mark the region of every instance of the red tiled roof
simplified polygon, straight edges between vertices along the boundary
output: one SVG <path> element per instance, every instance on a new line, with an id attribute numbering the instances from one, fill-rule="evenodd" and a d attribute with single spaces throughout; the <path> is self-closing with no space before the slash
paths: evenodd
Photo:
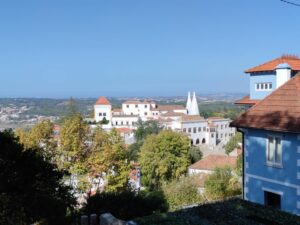
<path id="1" fill-rule="evenodd" d="M 173 111 L 169 111 L 161 115 L 163 117 L 178 117 L 186 115 L 187 114 L 174 112 Z"/>
<path id="2" fill-rule="evenodd" d="M 291 68 L 291 69 L 296 71 L 300 71 L 300 60 L 298 57 L 294 56 L 287 55 L 283 55 L 282 57 L 275 59 L 260 65 L 249 69 L 245 71 L 245 73 L 249 73 L 267 71 L 271 71 L 275 70 L 278 65 L 284 63 L 288 63 Z"/>
<path id="3" fill-rule="evenodd" d="M 182 116 L 182 121 L 185 122 L 200 121 L 204 121 L 205 119 L 199 115 L 186 115 Z"/>
<path id="4" fill-rule="evenodd" d="M 103 96 L 102 96 L 96 101 L 95 105 L 110 105 L 110 102 Z"/>
<path id="5" fill-rule="evenodd" d="M 210 154 L 212 155 L 208 155 L 202 159 L 198 161 L 190 166 L 189 167 L 190 169 L 207 170 L 213 170 L 217 167 L 230 166 L 228 167 L 234 168 L 236 167 L 237 159 L 237 157 L 235 157 L 224 155 L 216 155 Z"/>
<path id="6" fill-rule="evenodd" d="M 129 128 L 124 127 L 122 128 L 116 128 L 117 131 L 121 133 L 132 133 L 133 131 L 133 130 Z"/>
<path id="7" fill-rule="evenodd" d="M 250 100 L 250 97 L 248 96 L 246 96 L 241 99 L 235 102 L 234 104 L 243 105 L 253 105 L 257 104 L 260 100 Z"/>
<path id="8" fill-rule="evenodd" d="M 253 128 L 276 131 L 300 133 L 300 72 L 272 93 L 251 108 L 231 123 L 231 126 L 245 128 Z"/>

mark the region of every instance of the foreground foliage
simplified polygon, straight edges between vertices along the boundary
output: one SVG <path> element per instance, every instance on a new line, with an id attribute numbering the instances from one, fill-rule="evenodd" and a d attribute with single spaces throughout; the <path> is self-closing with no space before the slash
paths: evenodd
<path id="1" fill-rule="evenodd" d="M 142 191 L 137 194 L 132 192 L 128 192 L 110 193 L 98 193 L 87 200 L 87 202 L 82 211 L 87 214 L 96 213 L 98 214 L 110 212 L 116 217 L 120 219 L 126 220 L 130 220 L 134 218 L 152 214 L 160 212 L 166 212 L 168 208 L 163 195 L 162 192 L 150 192 Z"/>
<path id="2" fill-rule="evenodd" d="M 145 217 L 134 219 L 140 225 L 155 225 L 159 224 L 170 225 L 245 225 L 300 225 L 300 217 L 271 208 L 256 204 L 244 201 L 237 198 L 221 201 L 203 204 L 196 207 L 163 214 L 157 214 Z"/>
<path id="3" fill-rule="evenodd" d="M 68 210 L 73 208 L 74 201 L 69 192 L 69 189 L 61 183 L 63 175 L 54 165 L 44 160 L 44 158 L 33 149 L 26 149 L 16 141 L 12 133 L 6 132 L 2 132 L 0 135 L 0 218 L 0 224 L 13 225 L 18 224 L 22 225 L 37 222 L 44 224 L 66 224 L 66 215 Z"/>

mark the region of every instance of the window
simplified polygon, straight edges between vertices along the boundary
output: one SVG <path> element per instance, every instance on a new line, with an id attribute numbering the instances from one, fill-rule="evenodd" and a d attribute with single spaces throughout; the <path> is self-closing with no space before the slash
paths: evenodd
<path id="1" fill-rule="evenodd" d="M 99 113 L 99 116 L 102 116 L 102 113 Z"/>
<path id="2" fill-rule="evenodd" d="M 183 128 L 183 132 L 186 132 L 186 128 Z"/>
<path id="3" fill-rule="evenodd" d="M 198 132 L 201 132 L 201 127 L 198 127 Z"/>
<path id="4" fill-rule="evenodd" d="M 191 128 L 188 128 L 188 132 L 191 133 Z"/>
<path id="5" fill-rule="evenodd" d="M 106 113 L 103 113 L 103 116 L 106 116 Z"/>
<path id="6" fill-rule="evenodd" d="M 135 108 L 138 108 L 138 105 L 135 105 Z"/>
<path id="7" fill-rule="evenodd" d="M 118 125 L 118 121 L 117 122 L 116 120 L 115 125 Z"/>
<path id="8" fill-rule="evenodd" d="M 266 154 L 267 162 L 268 165 L 277 165 L 281 166 L 282 164 L 282 150 L 281 137 L 277 136 L 268 136 L 267 143 L 267 150 Z"/>
<path id="9" fill-rule="evenodd" d="M 145 105 L 145 108 L 147 108 L 147 105 Z"/>
<path id="10" fill-rule="evenodd" d="M 273 193 L 268 191 L 264 191 L 264 195 L 265 205 L 268 206 L 269 206 L 279 209 L 281 208 L 281 195 Z"/>
<path id="11" fill-rule="evenodd" d="M 121 121 L 121 125 L 123 125 L 123 121 Z"/>
<path id="12" fill-rule="evenodd" d="M 211 133 L 211 138 L 214 138 L 214 133 Z"/>
<path id="13" fill-rule="evenodd" d="M 126 105 L 127 108 L 129 108 L 129 105 Z"/>
<path id="14" fill-rule="evenodd" d="M 197 128 L 195 126 L 193 129 L 193 133 L 196 133 L 197 132 Z"/>
<path id="15" fill-rule="evenodd" d="M 221 129 L 223 129 L 223 125 L 221 125 Z"/>
<path id="16" fill-rule="evenodd" d="M 144 115 L 147 116 L 147 112 L 145 112 Z"/>
<path id="17" fill-rule="evenodd" d="M 265 82 L 263 83 L 256 83 L 255 85 L 255 89 L 258 91 L 265 91 L 272 90 L 272 83 L 270 82 Z"/>
<path id="18" fill-rule="evenodd" d="M 129 125 L 129 121 L 126 121 L 126 125 Z"/>

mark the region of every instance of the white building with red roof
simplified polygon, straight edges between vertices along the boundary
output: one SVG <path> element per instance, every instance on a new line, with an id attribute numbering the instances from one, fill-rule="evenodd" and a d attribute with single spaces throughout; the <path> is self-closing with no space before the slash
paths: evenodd
<path id="1" fill-rule="evenodd" d="M 180 105 L 158 105 L 152 101 L 129 100 L 122 103 L 122 108 L 112 109 L 112 106 L 108 100 L 104 97 L 100 97 L 94 105 L 94 118 L 97 123 L 101 123 L 103 129 L 120 128 L 127 128 L 132 130 L 136 128 L 136 125 L 139 119 L 145 121 L 152 120 L 156 120 L 166 128 L 164 129 L 170 129 L 179 132 L 183 132 L 189 137 L 191 145 L 202 145 L 215 146 L 221 142 L 225 144 L 235 132 L 235 129 L 229 127 L 230 120 L 223 118 L 210 118 L 206 119 L 200 116 L 199 113 L 198 105 L 195 92 L 192 98 L 189 93 L 187 101 L 187 107 Z"/>

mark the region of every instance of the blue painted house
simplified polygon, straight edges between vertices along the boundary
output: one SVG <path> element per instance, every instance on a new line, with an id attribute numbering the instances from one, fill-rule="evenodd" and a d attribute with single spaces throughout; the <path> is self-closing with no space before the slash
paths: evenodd
<path id="1" fill-rule="evenodd" d="M 290 59 L 295 63 L 279 61 L 265 64 L 248 70 L 250 74 L 250 94 L 247 105 L 254 105 L 238 118 L 231 123 L 231 125 L 238 128 L 243 134 L 243 160 L 244 164 L 243 173 L 243 198 L 249 201 L 261 204 L 272 206 L 294 214 L 300 215 L 300 73 L 296 73 L 300 64 L 300 59 L 293 57 Z M 254 102 L 249 103 L 252 100 L 258 100 Z M 270 67 L 274 68 L 272 72 Z"/>

